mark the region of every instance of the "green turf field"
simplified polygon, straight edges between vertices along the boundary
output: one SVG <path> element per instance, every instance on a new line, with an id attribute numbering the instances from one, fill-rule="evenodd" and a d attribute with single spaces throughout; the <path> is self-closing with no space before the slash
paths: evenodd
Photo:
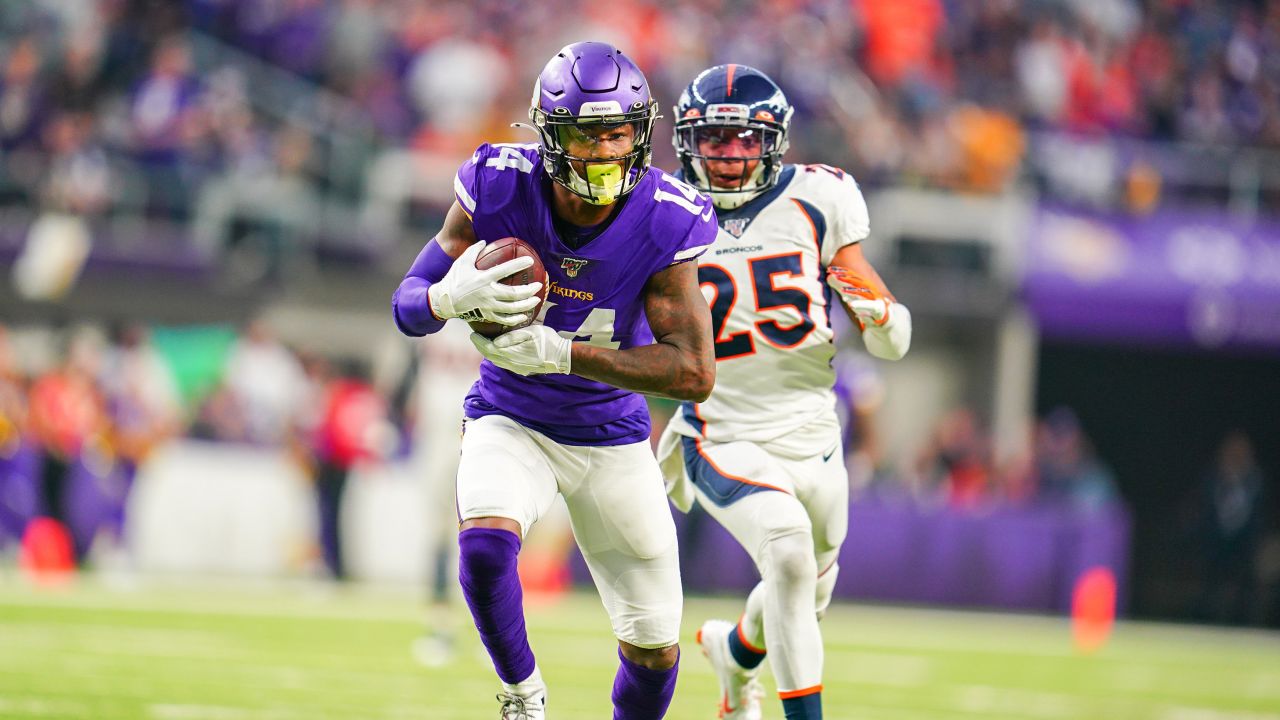
<path id="1" fill-rule="evenodd" d="M 496 718 L 495 680 L 473 636 L 465 633 L 461 657 L 449 668 L 429 670 L 413 662 L 408 647 L 420 629 L 421 606 L 410 590 L 326 589 L 312 585 L 286 586 L 143 585 L 125 592 L 86 583 L 56 591 L 35 591 L 10 575 L 0 577 L 0 718 L 88 718 L 94 720 L 439 720 Z M 1121 624 L 1106 649 L 1089 657 L 1072 652 L 1068 625 L 1059 619 L 859 606 L 834 607 L 823 624 L 827 640 L 826 707 L 829 720 L 907 720 L 1080 718 L 1110 720 L 1280 720 L 1280 634 L 1141 624 Z M 551 720 L 607 720 L 615 656 L 604 613 L 592 595 L 577 595 L 557 604 L 531 607 L 529 618 L 534 647 L 549 682 Z M 686 607 L 682 674 L 669 719 L 713 719 L 716 697 L 713 677 L 691 640 L 697 625 L 708 615 L 737 617 L 737 602 L 691 598 Z M 770 679 L 766 718 L 782 718 Z"/>

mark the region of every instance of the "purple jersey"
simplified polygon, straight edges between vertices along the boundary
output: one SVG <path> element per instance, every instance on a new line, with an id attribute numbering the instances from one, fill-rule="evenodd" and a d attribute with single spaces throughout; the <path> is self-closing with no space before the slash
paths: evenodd
<path id="1" fill-rule="evenodd" d="M 547 271 L 548 291 L 538 320 L 569 338 L 603 347 L 624 349 L 653 343 L 644 313 L 644 287 L 652 275 L 672 265 L 699 257 L 714 241 L 718 227 L 710 201 L 688 185 L 653 167 L 649 170 L 600 234 L 576 250 L 565 244 L 554 229 L 550 180 L 543 168 L 538 145 L 485 144 L 460 169 L 454 184 L 458 202 L 471 218 L 477 239 L 490 241 L 514 235 L 535 247 Z M 560 374 L 521 376 L 484 361 L 480 377 L 465 401 L 466 415 L 473 418 L 491 414 L 505 415 L 566 445 L 619 445 L 647 440 L 650 430 L 647 407 L 641 395 L 577 376 Z"/>

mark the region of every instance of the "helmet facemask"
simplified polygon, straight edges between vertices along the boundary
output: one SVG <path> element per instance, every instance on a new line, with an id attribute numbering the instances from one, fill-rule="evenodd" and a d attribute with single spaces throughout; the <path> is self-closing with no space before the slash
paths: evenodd
<path id="1" fill-rule="evenodd" d="M 608 206 L 635 188 L 650 165 L 653 126 L 658 116 L 656 103 L 651 101 L 647 104 L 638 102 L 624 113 L 613 101 L 613 107 L 605 110 L 606 114 L 574 116 L 560 107 L 550 114 L 535 104 L 530 110 L 530 118 L 540 137 L 545 167 L 553 180 L 591 204 Z M 571 144 L 585 146 L 596 141 L 590 130 L 615 128 L 630 124 L 634 133 L 631 150 L 625 154 L 607 158 L 574 156 L 566 148 Z"/>
<path id="2" fill-rule="evenodd" d="M 774 186 L 782 169 L 782 156 L 787 147 L 785 126 L 775 123 L 752 121 L 729 122 L 698 119 L 685 119 L 676 124 L 674 143 L 687 180 L 700 190 L 709 194 L 718 209 L 735 209 Z M 719 161 L 719 171 L 740 163 L 741 171 L 736 181 L 727 184 L 714 182 L 707 161 Z M 752 152 L 729 155 L 718 154 L 714 146 L 734 142 L 747 145 Z"/>

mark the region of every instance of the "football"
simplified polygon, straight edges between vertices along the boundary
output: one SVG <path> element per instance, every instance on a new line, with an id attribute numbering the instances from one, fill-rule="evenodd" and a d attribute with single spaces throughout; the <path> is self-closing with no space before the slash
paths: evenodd
<path id="1" fill-rule="evenodd" d="M 503 333 L 531 323 L 538 314 L 547 291 L 547 275 L 542 262 L 533 247 L 521 239 L 513 237 L 507 237 L 488 243 L 476 258 L 475 264 L 477 269 L 487 269 L 522 256 L 528 256 L 534 259 L 534 265 L 500 280 L 501 283 L 509 285 L 522 285 L 539 281 L 543 285 L 537 295 L 539 303 L 529 314 L 531 320 L 521 325 L 509 326 L 491 322 L 479 321 L 469 322 L 469 326 L 476 332 L 489 338 L 493 338 Z"/>

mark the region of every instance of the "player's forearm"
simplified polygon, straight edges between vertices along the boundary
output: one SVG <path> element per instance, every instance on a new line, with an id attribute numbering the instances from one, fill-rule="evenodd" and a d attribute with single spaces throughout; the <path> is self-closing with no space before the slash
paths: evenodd
<path id="1" fill-rule="evenodd" d="M 456 201 L 447 212 L 443 228 L 420 252 L 392 297 L 393 318 L 397 326 L 404 334 L 417 337 L 438 332 L 446 322 L 434 311 L 430 292 L 431 286 L 444 279 L 457 257 L 476 241 L 470 219 Z"/>
<path id="2" fill-rule="evenodd" d="M 572 370 L 573 374 L 628 390 L 680 400 L 703 401 L 709 396 L 714 385 L 715 373 L 714 359 L 709 360 L 674 345 L 659 342 L 654 344 L 622 350 L 596 347 L 583 343 L 574 343 L 572 350 Z"/>
<path id="3" fill-rule="evenodd" d="M 404 279 L 393 295 L 392 300 L 393 319 L 402 333 L 414 337 L 419 337 L 439 331 L 445 322 L 435 317 L 431 311 L 429 293 L 431 282 L 425 278 L 411 276 Z"/>

